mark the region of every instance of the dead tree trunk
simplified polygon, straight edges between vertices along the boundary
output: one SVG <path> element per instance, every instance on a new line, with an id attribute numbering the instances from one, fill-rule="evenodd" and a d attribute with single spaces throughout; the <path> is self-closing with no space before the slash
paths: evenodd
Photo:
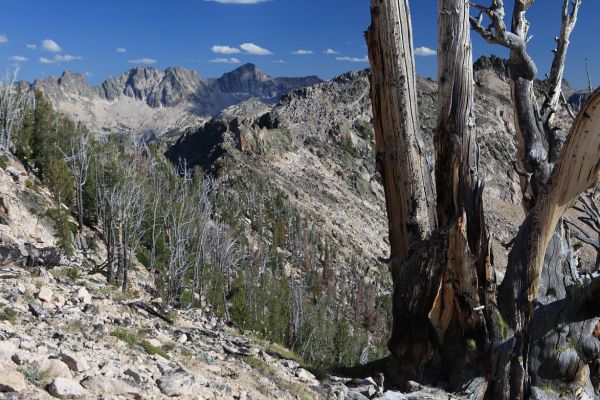
<path id="1" fill-rule="evenodd" d="M 570 6 L 571 0 L 563 0 L 562 13 L 562 25 L 560 34 L 555 39 L 557 46 L 553 51 L 555 55 L 547 82 L 548 86 L 548 91 L 546 99 L 542 107 L 542 118 L 550 123 L 554 122 L 555 116 L 561 96 L 566 57 L 570 43 L 570 36 L 576 24 L 581 1 L 575 1 L 571 10 Z"/>
<path id="2" fill-rule="evenodd" d="M 599 359 L 588 354 L 590 344 L 597 344 L 594 334 L 598 320 L 596 313 L 598 298 L 588 293 L 590 281 L 579 275 L 576 260 L 566 238 L 567 233 L 562 223 L 562 216 L 582 192 L 597 183 L 600 145 L 600 92 L 596 92 L 583 109 L 573 127 L 550 179 L 537 200 L 535 206 L 521 227 L 510 254 L 507 273 L 500 289 L 503 301 L 503 314 L 515 333 L 512 341 L 506 350 L 511 354 L 509 363 L 497 367 L 496 388 L 499 392 L 509 391 L 511 398 L 523 398 L 528 393 L 534 393 L 542 388 L 552 388 L 556 393 L 579 392 L 593 398 L 595 391 L 589 376 L 598 376 L 598 370 L 592 372 L 592 367 Z M 515 376 L 515 371 L 521 371 L 520 382 L 510 382 Z"/>
<path id="3" fill-rule="evenodd" d="M 468 2 L 461 0 L 439 0 L 439 28 L 440 44 L 439 57 L 440 88 L 438 126 L 435 140 L 437 161 L 435 174 L 437 185 L 437 223 L 419 224 L 418 235 L 402 236 L 399 244 L 393 236 L 414 217 L 432 209 L 434 203 L 426 196 L 426 203 L 414 202 L 411 197 L 423 198 L 418 190 L 425 186 L 425 193 L 432 193 L 428 182 L 430 171 L 421 169 L 419 185 L 398 185 L 415 164 L 411 159 L 423 160 L 423 150 L 419 139 L 412 146 L 409 138 L 420 137 L 417 123 L 400 125 L 404 114 L 416 121 L 416 89 L 414 84 L 399 86 L 405 91 L 402 102 L 396 102 L 389 95 L 399 87 L 398 82 L 414 82 L 411 31 L 407 2 L 372 0 L 372 24 L 367 34 L 371 64 L 372 98 L 379 165 L 383 176 L 390 227 L 391 261 L 394 283 L 394 322 L 389 347 L 397 362 L 396 380 L 417 379 L 422 382 L 451 381 L 459 386 L 465 383 L 465 372 L 470 364 L 477 364 L 479 372 L 486 369 L 486 359 L 495 337 L 495 278 L 492 266 L 488 235 L 483 216 L 482 193 L 483 186 L 478 175 L 479 150 L 474 136 L 473 99 L 473 79 Z M 385 156 L 385 152 L 397 148 L 396 153 L 410 156 Z M 400 189 L 397 195 L 389 196 L 396 189 Z M 398 65 L 412 67 L 401 69 Z M 409 252 L 404 251 L 409 242 Z"/>
<path id="4" fill-rule="evenodd" d="M 371 89 L 376 139 L 377 166 L 383 178 L 389 223 L 391 252 L 389 264 L 394 280 L 398 277 L 399 267 L 410 255 L 414 245 L 428 238 L 431 229 L 434 225 L 434 203 L 430 169 L 419 130 L 416 96 L 416 77 L 413 53 L 412 30 L 410 22 L 408 0 L 392 1 L 374 1 L 371 11 L 374 22 L 367 33 L 370 61 L 372 66 Z"/>
<path id="5" fill-rule="evenodd" d="M 447 235 L 445 268 L 438 295 L 429 316 L 437 331 L 444 360 L 444 368 L 465 373 L 461 368 L 451 368 L 460 365 L 464 368 L 474 362 L 479 364 L 488 362 L 479 356 L 486 353 L 497 339 L 495 327 L 495 276 L 491 260 L 491 252 L 482 201 L 483 183 L 479 175 L 479 150 L 475 135 L 475 119 L 472 112 L 474 91 L 473 82 L 472 49 L 471 45 L 468 2 L 461 0 L 439 0 L 438 5 L 439 46 L 438 51 L 438 124 L 435 137 L 436 163 L 435 174 L 437 201 L 438 231 Z M 471 357 L 460 357 L 469 347 L 469 340 L 476 345 L 470 345 Z M 458 382 L 465 376 L 451 378 Z"/>

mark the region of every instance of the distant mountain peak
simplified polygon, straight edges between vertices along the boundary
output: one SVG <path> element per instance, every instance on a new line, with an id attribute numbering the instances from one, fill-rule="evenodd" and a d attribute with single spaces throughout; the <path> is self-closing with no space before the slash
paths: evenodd
<path id="1" fill-rule="evenodd" d="M 248 71 L 259 71 L 258 67 L 255 64 L 251 63 L 246 63 L 242 65 L 234 70 L 234 71 L 238 70 L 243 71 L 247 70 Z"/>
<path id="2" fill-rule="evenodd" d="M 132 100 L 144 103 L 153 109 L 165 108 L 167 114 L 170 107 L 179 107 L 177 111 L 193 118 L 208 118 L 216 115 L 226 108 L 248 99 L 257 98 L 266 103 L 273 103 L 290 91 L 322 82 L 318 77 L 273 78 L 264 73 L 253 64 L 247 63 L 215 79 L 203 79 L 196 71 L 181 67 L 169 67 L 163 70 L 149 66 L 140 66 L 132 68 L 117 76 L 110 77 L 97 86 L 92 86 L 87 83 L 84 75 L 67 70 L 58 78 L 51 77 L 35 81 L 30 87 L 42 91 L 58 109 L 63 105 L 74 118 L 83 120 L 102 121 L 91 125 L 92 130 L 104 130 L 108 126 L 123 126 L 133 131 L 140 130 L 140 123 L 133 125 L 127 118 L 131 105 L 117 111 L 119 118 L 112 112 L 105 111 L 107 100 L 113 104 Z M 98 118 L 89 115 L 92 104 L 97 104 Z M 147 121 L 151 125 L 155 122 Z"/>

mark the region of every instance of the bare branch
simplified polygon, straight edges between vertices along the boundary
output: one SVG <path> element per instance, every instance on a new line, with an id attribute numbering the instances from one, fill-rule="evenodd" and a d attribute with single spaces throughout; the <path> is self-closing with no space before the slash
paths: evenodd
<path id="1" fill-rule="evenodd" d="M 596 241 L 591 238 L 583 229 L 576 224 L 572 222 L 566 218 L 564 218 L 564 222 L 570 226 L 575 228 L 578 232 L 573 232 L 573 236 L 577 239 L 584 243 L 588 244 L 596 249 L 596 251 L 600 251 L 600 244 Z"/>
<path id="2" fill-rule="evenodd" d="M 562 91 L 562 83 L 564 74 L 565 62 L 567 53 L 570 43 L 570 36 L 576 24 L 578 15 L 582 0 L 564 0 L 562 8 L 562 21 L 560 34 L 555 39 L 557 46 L 553 51 L 554 57 L 547 83 L 549 86 L 547 93 L 547 97 L 542 107 L 542 117 L 545 122 L 552 122 L 556 113 Z"/>
<path id="3" fill-rule="evenodd" d="M 0 79 L 0 150 L 9 151 L 13 149 L 13 141 L 15 136 L 21 128 L 26 109 L 27 97 L 23 95 L 18 89 L 16 81 L 18 70 L 15 70 L 12 76 L 7 73 L 4 79 Z"/>
<path id="4" fill-rule="evenodd" d="M 504 21 L 505 15 L 504 0 L 495 0 L 488 8 L 476 3 L 470 3 L 472 7 L 480 11 L 478 18 L 470 17 L 470 22 L 473 29 L 481 35 L 484 40 L 491 44 L 498 44 L 512 50 L 520 49 L 525 47 L 526 40 L 520 38 L 516 35 L 508 30 Z M 486 16 L 491 22 L 488 27 L 483 27 L 483 17 Z"/>
<path id="5" fill-rule="evenodd" d="M 589 69 L 588 59 L 586 57 L 585 62 L 585 66 L 588 83 L 588 89 L 590 96 L 593 92 L 593 86 Z"/>
<path id="6" fill-rule="evenodd" d="M 570 117 L 574 120 L 576 119 L 576 115 L 573 110 L 570 103 L 567 100 L 563 92 L 561 90 L 561 100 L 563 103 L 563 105 L 567 111 Z"/>

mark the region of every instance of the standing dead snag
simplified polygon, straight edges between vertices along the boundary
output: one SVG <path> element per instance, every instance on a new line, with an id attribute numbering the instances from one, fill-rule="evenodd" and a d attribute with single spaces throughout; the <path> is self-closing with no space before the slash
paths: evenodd
<path id="1" fill-rule="evenodd" d="M 371 0 L 372 24 L 366 33 L 371 67 L 371 95 L 376 146 L 377 167 L 383 179 L 389 225 L 390 249 L 389 267 L 396 287 L 394 292 L 399 294 L 393 300 L 394 316 L 394 326 L 389 344 L 390 351 L 399 358 L 410 359 L 411 375 L 420 375 L 419 371 L 431 360 L 436 341 L 436 334 L 427 317 L 436 295 L 441 273 L 440 262 L 430 262 L 421 256 L 424 251 L 424 245 L 435 224 L 433 191 L 430 168 L 427 163 L 423 144 L 419 130 L 416 95 L 416 79 L 410 18 L 408 0 L 392 1 Z M 407 267 L 406 263 L 416 264 L 415 269 Z M 441 252 L 433 251 L 437 256 L 442 256 Z M 422 287 L 418 281 L 427 282 Z"/>
<path id="2" fill-rule="evenodd" d="M 546 249 L 556 225 L 564 213 L 575 201 L 580 194 L 595 185 L 600 177 L 600 90 L 594 93 L 590 98 L 576 120 L 551 177 L 536 205 L 532 213 L 533 226 L 529 235 L 529 243 L 527 255 L 527 265 L 528 299 L 530 303 L 536 299 Z"/>
<path id="3" fill-rule="evenodd" d="M 581 0 L 564 0 L 562 8 L 562 22 L 560 34 L 555 39 L 557 45 L 556 49 L 553 49 L 554 57 L 550 72 L 546 81 L 548 87 L 545 100 L 541 108 L 541 118 L 544 124 L 545 133 L 548 139 L 549 151 L 549 161 L 554 162 L 557 158 L 564 142 L 564 137 L 555 126 L 555 115 L 558 110 L 561 97 L 564 97 L 562 88 L 565 64 L 567 53 L 570 43 L 570 36 L 576 24 L 579 11 L 581 4 Z M 566 107 L 570 112 L 570 107 Z"/>
<path id="4" fill-rule="evenodd" d="M 73 134 L 68 143 L 65 149 L 58 148 L 62 154 L 74 177 L 75 192 L 76 196 L 77 216 L 79 235 L 83 235 L 84 213 L 84 204 L 83 195 L 84 187 L 87 181 L 88 170 L 91 162 L 90 135 L 84 130 Z M 81 130 L 78 126 L 77 131 Z"/>
<path id="5" fill-rule="evenodd" d="M 564 0 L 562 8 L 562 23 L 560 35 L 555 38 L 557 46 L 553 51 L 555 55 L 547 82 L 548 86 L 548 91 L 546 99 L 542 107 L 542 116 L 543 120 L 552 123 L 559 104 L 562 92 L 562 87 L 566 57 L 570 42 L 570 36 L 576 24 L 579 10 L 581 6 L 581 1 Z M 570 3 L 574 4 L 570 8 Z"/>
<path id="6" fill-rule="evenodd" d="M 572 376 L 558 373 L 552 378 L 548 377 L 547 363 L 560 363 L 555 359 L 559 350 L 585 338 L 590 334 L 585 324 L 572 320 L 558 320 L 556 315 L 549 315 L 546 306 L 564 304 L 561 308 L 568 309 L 571 314 L 581 314 L 582 310 L 577 308 L 576 295 L 570 293 L 569 286 L 580 286 L 585 283 L 579 276 L 567 233 L 560 222 L 563 212 L 570 204 L 570 198 L 588 184 L 590 170 L 574 171 L 566 155 L 577 158 L 584 156 L 585 149 L 574 147 L 563 149 L 563 138 L 553 123 L 561 88 L 564 65 L 570 34 L 574 27 L 582 0 L 564 0 L 562 8 L 562 25 L 549 78 L 547 82 L 548 90 L 544 105 L 539 108 L 533 87 L 537 69 L 527 50 L 529 24 L 525 15 L 534 2 L 529 0 L 515 0 L 510 32 L 504 24 L 504 1 L 494 0 L 489 7 L 475 5 L 480 11 L 479 18 L 471 18 L 472 27 L 490 43 L 502 45 L 510 50 L 509 70 L 517 136 L 519 168 L 527 173 L 521 180 L 524 207 L 529 216 L 521 227 L 509 257 L 506 275 L 499 292 L 499 302 L 505 318 L 515 331 L 515 341 L 509 366 L 504 367 L 504 376 L 498 380 L 499 391 L 510 390 L 512 398 L 521 398 L 537 386 L 557 386 L 555 381 L 561 380 L 589 393 L 594 390 L 584 384 L 590 379 L 577 380 Z M 543 336 L 535 336 L 542 324 L 554 323 L 558 328 L 553 332 L 548 330 Z M 578 121 L 571 132 L 569 142 L 579 140 L 581 126 Z M 491 25 L 485 28 L 482 22 L 484 16 L 491 20 Z M 583 144 L 594 153 L 594 142 Z M 567 182 L 570 188 L 556 189 Z M 552 162 L 560 159 L 554 172 Z M 582 368 L 576 368 L 580 373 L 585 374 Z M 512 382 L 506 383 L 508 377 Z"/>
<path id="7" fill-rule="evenodd" d="M 389 220 L 392 269 L 394 280 L 394 324 L 389 346 L 392 353 L 403 367 L 398 367 L 401 377 L 432 382 L 442 379 L 462 384 L 465 376 L 460 374 L 472 363 L 482 370 L 486 361 L 480 357 L 464 357 L 469 342 L 474 341 L 479 352 L 490 348 L 495 336 L 488 326 L 493 326 L 495 279 L 490 259 L 489 239 L 483 218 L 482 185 L 478 173 L 479 150 L 474 136 L 473 99 L 473 77 L 468 2 L 464 0 L 439 0 L 440 31 L 439 70 L 440 75 L 439 118 L 435 142 L 437 161 L 435 174 L 438 187 L 436 209 L 430 193 L 434 193 L 429 182 L 431 170 L 427 170 L 416 119 L 416 90 L 411 28 L 407 2 L 372 0 L 372 24 L 367 34 L 371 64 L 372 101 L 379 163 L 384 182 Z M 435 212 L 436 217 L 422 218 Z"/>
<path id="8" fill-rule="evenodd" d="M 18 134 L 18 130 L 21 125 L 23 120 L 28 98 L 19 91 L 17 83 L 17 70 L 12 76 L 6 75 L 6 77 L 0 80 L 0 151 L 12 151 L 14 145 L 15 135 Z"/>

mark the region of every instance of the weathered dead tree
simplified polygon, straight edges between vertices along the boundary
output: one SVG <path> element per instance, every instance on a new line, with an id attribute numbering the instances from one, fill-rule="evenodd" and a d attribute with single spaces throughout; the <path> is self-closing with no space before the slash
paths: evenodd
<path id="1" fill-rule="evenodd" d="M 391 266 L 394 282 L 394 324 L 389 348 L 398 361 L 399 379 L 419 379 L 432 382 L 436 379 L 459 380 L 465 376 L 452 376 L 458 366 L 476 363 L 481 367 L 481 357 L 461 357 L 473 341 L 480 352 L 488 351 L 495 335 L 487 328 L 494 316 L 495 279 L 490 256 L 489 239 L 483 218 L 482 193 L 483 186 L 478 175 L 479 150 L 474 136 L 473 99 L 473 78 L 468 3 L 462 0 L 440 0 L 439 27 L 440 44 L 439 59 L 440 86 L 438 127 L 435 140 L 437 161 L 435 175 L 438 187 L 436 203 L 430 196 L 434 191 L 429 179 L 431 171 L 427 164 L 418 129 L 412 35 L 407 2 L 372 1 L 372 24 L 367 34 L 372 71 L 371 84 L 379 170 L 383 175 L 390 226 Z M 401 228 L 418 234 L 397 235 Z M 420 175 L 410 174 L 413 166 L 421 166 L 418 171 Z"/>
<path id="2" fill-rule="evenodd" d="M 504 25 L 504 1 L 493 0 L 491 6 L 471 5 L 481 12 L 477 18 L 470 17 L 468 0 L 439 0 L 439 76 L 438 125 L 435 138 L 435 191 L 430 181 L 430 171 L 418 128 L 411 21 L 407 0 L 371 0 L 372 25 L 366 33 L 371 67 L 371 88 L 378 166 L 383 178 L 390 229 L 390 267 L 394 281 L 393 310 L 394 323 L 389 346 L 394 364 L 390 373 L 398 385 L 409 379 L 432 384 L 442 384 L 471 398 L 494 399 L 552 398 L 568 391 L 592 399 L 596 392 L 592 382 L 600 378 L 600 336 L 596 315 L 600 309 L 600 283 L 582 280 L 562 222 L 563 214 L 583 191 L 596 184 L 600 171 L 600 92 L 594 93 L 577 118 L 566 141 L 556 139 L 558 132 L 553 123 L 559 100 L 566 53 L 581 1 L 564 0 L 561 32 L 543 107 L 538 106 L 534 84 L 538 69 L 527 52 L 529 23 L 525 16 L 533 0 L 516 0 L 510 30 Z M 490 43 L 499 44 L 510 49 L 509 67 L 518 144 L 517 164 L 520 171 L 524 210 L 528 213 L 510 254 L 506 277 L 498 293 L 482 204 L 483 185 L 478 173 L 478 153 L 472 112 L 473 86 L 470 25 Z M 491 25 L 483 26 L 483 17 L 490 18 Z M 496 294 L 500 294 L 500 308 L 496 307 Z"/>
<path id="3" fill-rule="evenodd" d="M 84 219 L 84 201 L 83 197 L 84 187 L 87 181 L 89 167 L 91 161 L 90 136 L 88 132 L 78 127 L 77 131 L 70 139 L 65 149 L 57 148 L 63 156 L 73 175 L 75 188 L 77 212 L 77 218 L 79 235 L 83 235 Z"/>
<path id="4" fill-rule="evenodd" d="M 596 199 L 597 191 L 593 193 L 582 195 L 578 198 L 578 202 L 572 208 L 580 213 L 577 219 L 579 224 L 573 222 L 565 217 L 565 223 L 571 227 L 571 233 L 572 237 L 593 248 L 596 253 L 595 263 L 593 268 L 589 268 L 587 272 L 597 274 L 600 267 L 600 209 L 597 204 Z M 593 232 L 597 238 L 592 237 L 589 231 Z"/>
<path id="5" fill-rule="evenodd" d="M 8 152 L 13 150 L 15 135 L 19 133 L 18 130 L 22 123 L 27 105 L 28 98 L 21 93 L 17 84 L 17 76 L 18 70 L 15 70 L 11 77 L 7 72 L 6 77 L 0 79 L 0 151 Z"/>
<path id="6" fill-rule="evenodd" d="M 562 8 L 562 21 L 561 32 L 555 39 L 557 46 L 553 51 L 555 55 L 547 81 L 548 87 L 548 91 L 546 99 L 542 107 L 542 118 L 546 121 L 552 122 L 558 107 L 562 91 L 565 63 L 568 50 L 570 43 L 570 36 L 576 24 L 579 10 L 581 6 L 581 1 L 564 0 Z M 571 8 L 569 3 L 573 3 Z"/>

